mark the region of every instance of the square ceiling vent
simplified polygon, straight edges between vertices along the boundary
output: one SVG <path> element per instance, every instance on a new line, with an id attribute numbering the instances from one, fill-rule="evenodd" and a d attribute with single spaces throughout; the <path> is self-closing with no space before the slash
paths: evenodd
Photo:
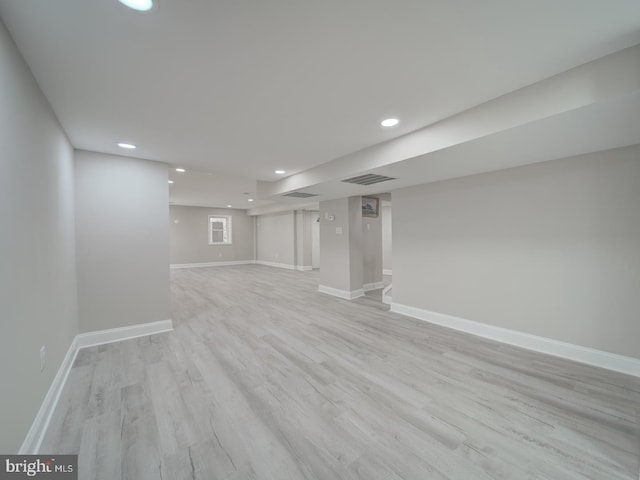
<path id="1" fill-rule="evenodd" d="M 361 185 L 370 185 L 379 183 L 391 180 L 395 180 L 395 178 L 385 176 L 381 175 L 371 174 L 367 174 L 358 176 L 343 180 L 341 181 L 343 182 Z"/>

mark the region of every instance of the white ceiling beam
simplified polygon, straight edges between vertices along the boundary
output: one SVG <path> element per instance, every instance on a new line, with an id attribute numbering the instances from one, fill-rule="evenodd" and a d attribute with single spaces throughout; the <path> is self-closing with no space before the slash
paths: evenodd
<path id="1" fill-rule="evenodd" d="M 630 94 L 640 90 L 640 44 L 580 66 L 505 95 L 407 135 L 359 151 L 339 158 L 319 166 L 274 182 L 259 181 L 257 185 L 258 198 L 267 198 L 329 182 L 336 181 L 435 152 L 515 128 Z"/>

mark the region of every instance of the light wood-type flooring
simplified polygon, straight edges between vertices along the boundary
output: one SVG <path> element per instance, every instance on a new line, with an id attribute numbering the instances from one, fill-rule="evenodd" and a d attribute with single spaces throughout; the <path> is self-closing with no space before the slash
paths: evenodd
<path id="1" fill-rule="evenodd" d="M 523 350 L 393 314 L 373 295 L 349 302 L 317 292 L 318 272 L 299 272 L 250 265 L 172 270 L 172 312 L 175 331 L 81 350 L 74 365 L 42 447 L 42 453 L 79 453 L 80 479 L 250 480 L 358 479 L 419 480 L 561 479 L 635 480 L 639 478 L 640 437 L 639 422 L 640 379 Z"/>

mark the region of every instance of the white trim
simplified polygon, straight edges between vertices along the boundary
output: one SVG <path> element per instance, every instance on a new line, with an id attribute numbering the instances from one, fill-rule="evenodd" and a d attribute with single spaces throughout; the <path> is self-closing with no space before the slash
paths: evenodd
<path id="1" fill-rule="evenodd" d="M 52 382 L 20 449 L 18 454 L 22 455 L 38 453 L 65 384 L 78 352 L 82 348 L 134 338 L 173 330 L 171 319 L 155 322 L 80 334 L 76 335 L 68 349 L 66 354 Z"/>
<path id="2" fill-rule="evenodd" d="M 260 260 L 255 260 L 255 264 L 266 266 L 291 270 L 295 270 L 295 266 L 293 265 L 280 263 L 264 261 Z"/>
<path id="3" fill-rule="evenodd" d="M 295 267 L 296 270 L 301 271 L 309 271 L 313 270 L 313 267 L 311 266 L 305 266 L 299 265 Z"/>
<path id="4" fill-rule="evenodd" d="M 168 332 L 173 330 L 172 320 L 159 321 L 116 328 L 85 333 L 79 334 L 76 338 L 78 342 L 78 348 L 82 348 L 121 341 L 154 334 Z"/>
<path id="5" fill-rule="evenodd" d="M 78 349 L 78 337 L 76 336 L 73 340 L 53 380 L 19 451 L 19 455 L 37 454 L 39 450 L 44 437 L 58 402 L 60 396 L 76 357 Z"/>
<path id="6" fill-rule="evenodd" d="M 487 324 L 422 309 L 397 303 L 392 303 L 390 311 L 482 337 L 527 349 L 626 374 L 640 377 L 640 359 L 624 356 L 534 335 Z"/>
<path id="7" fill-rule="evenodd" d="M 390 269 L 383 269 L 383 275 L 392 275 L 392 270 Z"/>
<path id="8" fill-rule="evenodd" d="M 213 246 L 219 246 L 232 245 L 232 215 L 227 215 L 209 214 L 208 217 L 208 245 Z M 222 230 L 223 234 L 223 241 L 217 242 L 212 241 L 212 235 L 213 231 L 212 219 L 221 219 L 224 226 Z M 226 236 L 226 240 L 224 239 Z"/>
<path id="9" fill-rule="evenodd" d="M 208 267 L 225 266 L 240 265 L 253 264 L 256 262 L 253 260 L 241 260 L 239 261 L 224 261 L 208 262 L 198 263 L 176 264 L 171 264 L 169 268 L 173 269 L 193 268 Z"/>
<path id="10" fill-rule="evenodd" d="M 391 283 L 383 289 L 382 296 L 382 302 L 385 304 L 391 305 L 392 303 L 392 295 L 389 295 L 388 291 L 392 291 L 393 285 L 392 283 Z"/>
<path id="11" fill-rule="evenodd" d="M 376 282 L 365 284 L 363 286 L 363 291 L 366 292 L 370 291 L 384 288 L 384 282 L 382 281 L 378 281 L 380 282 Z"/>
<path id="12" fill-rule="evenodd" d="M 318 290 L 319 292 L 335 296 L 343 299 L 350 300 L 360 297 L 364 295 L 364 290 L 360 289 L 352 291 L 348 291 L 334 288 L 323 285 L 319 285 Z"/>

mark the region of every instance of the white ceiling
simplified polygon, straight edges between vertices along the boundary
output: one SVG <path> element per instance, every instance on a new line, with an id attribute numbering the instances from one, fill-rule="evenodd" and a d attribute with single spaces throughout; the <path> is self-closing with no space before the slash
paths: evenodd
<path id="1" fill-rule="evenodd" d="M 191 175 L 177 178 L 170 197 L 174 203 L 223 206 L 247 204 L 245 192 L 256 194 L 255 180 L 276 181 L 275 168 L 295 174 L 424 127 L 502 95 L 613 52 L 640 43 L 640 2 L 636 0 L 539 0 L 532 2 L 505 0 L 355 0 L 291 1 L 160 0 L 159 7 L 149 14 L 130 11 L 114 0 L 0 0 L 0 15 L 76 148 L 116 154 L 128 154 L 187 168 Z M 389 116 L 399 117 L 401 124 L 391 129 L 380 128 L 379 121 Z M 121 151 L 115 143 L 126 140 L 139 146 L 133 154 Z"/>
<path id="2" fill-rule="evenodd" d="M 234 208 L 245 209 L 260 208 L 273 202 L 257 199 L 255 180 L 248 177 L 241 177 L 228 174 L 224 175 L 190 170 L 183 172 L 178 172 L 172 167 L 169 171 L 169 178 L 174 182 L 170 187 L 170 204 L 181 205 L 226 207 L 230 205 Z M 212 197 L 219 199 L 215 203 L 211 201 Z"/>

